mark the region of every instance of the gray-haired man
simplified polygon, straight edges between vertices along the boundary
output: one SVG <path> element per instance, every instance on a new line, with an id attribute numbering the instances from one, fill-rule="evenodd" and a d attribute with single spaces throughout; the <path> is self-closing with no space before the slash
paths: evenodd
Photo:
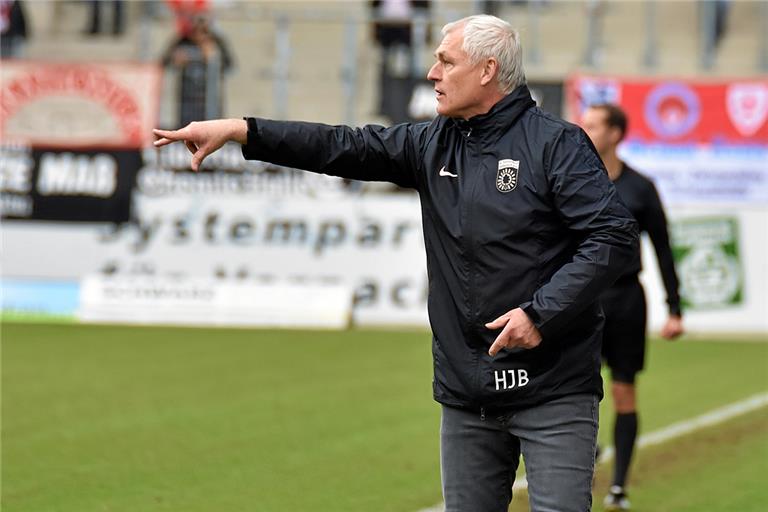
<path id="1" fill-rule="evenodd" d="M 230 139 L 242 143 L 245 157 L 354 179 L 390 181 L 419 191 L 430 281 L 429 312 L 433 334 L 434 398 L 442 404 L 441 459 L 446 511 L 507 511 L 520 455 L 525 457 L 532 511 L 583 512 L 590 509 L 599 399 L 602 395 L 600 348 L 603 318 L 597 298 L 631 259 L 637 244 L 637 225 L 620 202 L 588 137 L 578 128 L 537 109 L 525 84 L 518 35 L 505 21 L 481 14 L 446 25 L 429 77 L 435 84 L 438 117 L 432 122 L 357 128 L 250 118 L 193 123 L 178 131 L 156 131 L 157 146 L 183 140 L 192 153 L 192 168 Z"/>

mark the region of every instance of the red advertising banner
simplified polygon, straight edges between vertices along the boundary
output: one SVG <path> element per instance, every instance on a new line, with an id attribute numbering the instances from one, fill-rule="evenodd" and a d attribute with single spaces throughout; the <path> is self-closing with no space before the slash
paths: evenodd
<path id="1" fill-rule="evenodd" d="M 151 144 L 151 129 L 157 121 L 161 71 L 156 65 L 133 63 L 59 63 L 12 61 L 2 61 L 3 72 L 0 76 L 0 141 L 17 145 L 66 149 L 101 148 L 139 149 Z"/>
<path id="2" fill-rule="evenodd" d="M 680 144 L 749 144 L 768 145 L 768 78 L 751 78 L 715 81 L 693 80 L 669 80 L 605 77 L 577 75 L 567 81 L 568 110 L 572 120 L 576 121 L 585 107 L 591 104 L 607 102 L 619 104 L 626 111 L 630 121 L 626 142 Z"/>

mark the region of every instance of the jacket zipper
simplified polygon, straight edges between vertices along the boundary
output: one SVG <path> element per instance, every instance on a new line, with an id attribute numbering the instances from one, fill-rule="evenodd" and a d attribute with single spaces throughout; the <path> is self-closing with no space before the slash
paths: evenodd
<path id="1" fill-rule="evenodd" d="M 469 310 L 468 315 L 470 323 L 470 328 L 474 329 L 474 324 L 476 320 L 475 303 L 475 295 L 473 274 L 474 268 L 474 241 L 472 237 L 472 232 L 471 223 L 473 215 L 471 208 L 474 191 L 478 180 L 477 171 L 470 174 L 473 179 L 468 191 L 468 197 L 466 205 L 466 230 L 465 235 L 467 242 L 467 259 L 468 265 L 467 288 Z M 474 142 L 471 138 L 472 129 L 470 128 L 465 137 L 473 158 L 480 162 L 479 155 L 476 155 L 476 149 L 474 146 Z"/>
<path id="2" fill-rule="evenodd" d="M 474 332 L 477 319 L 475 290 L 474 283 L 474 241 L 472 235 L 471 221 L 473 217 L 471 207 L 475 188 L 480 177 L 479 169 L 467 175 L 467 179 L 472 178 L 473 180 L 468 188 L 468 192 L 466 201 L 466 217 L 465 235 L 467 251 L 467 281 L 468 313 L 469 333 Z M 477 353 L 479 348 L 473 344 L 472 348 L 475 353 L 474 384 L 477 396 L 482 396 L 482 391 L 480 383 L 480 355 Z M 482 163 L 481 156 L 475 146 L 475 140 L 471 138 L 472 129 L 471 126 L 465 136 L 471 155 L 475 161 Z M 485 421 L 485 409 L 481 407 L 481 420 Z"/>

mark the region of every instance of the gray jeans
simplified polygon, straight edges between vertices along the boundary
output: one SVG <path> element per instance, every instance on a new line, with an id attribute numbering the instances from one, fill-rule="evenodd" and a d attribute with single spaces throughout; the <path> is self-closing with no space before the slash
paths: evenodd
<path id="1" fill-rule="evenodd" d="M 477 412 L 443 406 L 441 428 L 441 461 L 443 492 L 447 512 L 506 512 L 512 498 L 512 488 L 521 453 L 524 457 L 528 482 L 528 491 L 531 512 L 588 512 L 591 508 L 591 487 L 594 469 L 598 419 L 598 400 L 595 395 L 584 394 L 564 397 L 527 409 L 508 414 L 486 413 L 484 418 Z"/>

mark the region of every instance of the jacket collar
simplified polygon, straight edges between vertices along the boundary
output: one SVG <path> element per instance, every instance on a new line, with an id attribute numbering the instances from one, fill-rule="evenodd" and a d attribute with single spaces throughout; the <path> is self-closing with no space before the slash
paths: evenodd
<path id="1" fill-rule="evenodd" d="M 500 129 L 508 128 L 525 111 L 536 104 L 532 98 L 527 85 L 519 86 L 493 106 L 487 113 L 474 116 L 468 120 L 458 119 L 452 119 L 457 127 L 466 135 L 470 133 L 486 133 Z"/>

